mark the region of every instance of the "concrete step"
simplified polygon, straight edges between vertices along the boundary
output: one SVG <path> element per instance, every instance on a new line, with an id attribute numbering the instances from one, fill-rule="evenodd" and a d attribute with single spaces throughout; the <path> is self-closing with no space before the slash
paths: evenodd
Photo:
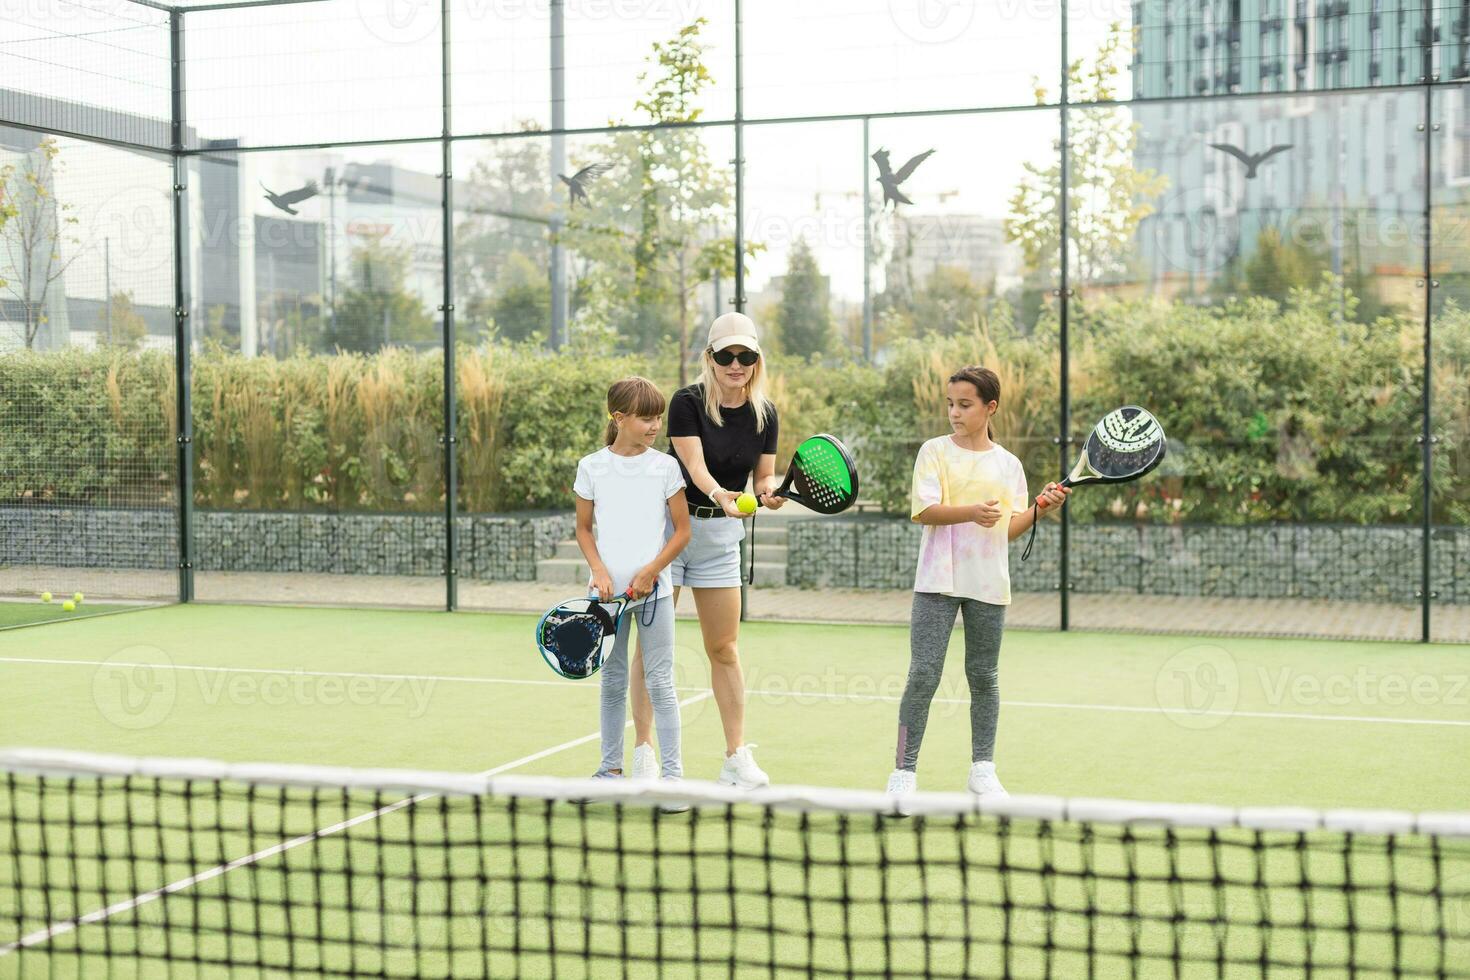
<path id="1" fill-rule="evenodd" d="M 786 563 L 765 562 L 757 560 L 754 567 L 754 588 L 786 586 Z M 746 566 L 748 572 L 749 566 Z"/>
<path id="2" fill-rule="evenodd" d="M 787 558 L 787 549 L 785 544 L 768 544 L 762 540 L 758 540 L 755 549 L 755 559 L 757 563 L 766 562 L 785 565 Z"/>
<path id="3" fill-rule="evenodd" d="M 585 562 L 579 557 L 574 559 L 564 558 L 551 558 L 538 561 L 536 581 L 546 583 L 561 583 L 586 585 L 590 577 L 590 572 Z"/>
<path id="4" fill-rule="evenodd" d="M 755 537 L 757 550 L 760 556 L 770 555 L 769 560 L 784 560 L 788 543 L 786 528 L 759 527 Z M 553 558 L 558 559 L 570 559 L 581 560 L 582 556 L 580 548 L 574 539 L 569 539 L 559 543 Z M 767 560 L 763 557 L 759 560 Z"/>
<path id="5" fill-rule="evenodd" d="M 560 583 L 572 586 L 585 586 L 590 576 L 587 565 L 581 559 L 549 558 L 537 562 L 537 581 L 544 583 Z M 783 552 L 779 561 L 767 560 L 763 548 L 759 548 L 755 566 L 755 583 L 757 587 L 782 586 L 786 584 L 786 565 Z M 747 570 L 751 567 L 747 564 L 741 567 Z"/>
<path id="6" fill-rule="evenodd" d="M 758 545 L 771 544 L 777 544 L 784 548 L 788 540 L 787 527 L 765 523 L 757 525 L 755 532 L 755 538 Z"/>

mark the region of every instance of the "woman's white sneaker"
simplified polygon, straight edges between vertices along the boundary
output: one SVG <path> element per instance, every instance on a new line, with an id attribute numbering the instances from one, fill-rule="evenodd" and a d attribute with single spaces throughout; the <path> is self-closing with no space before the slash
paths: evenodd
<path id="1" fill-rule="evenodd" d="M 657 757 L 653 746 L 648 743 L 635 746 L 633 753 L 633 761 L 631 778 L 636 781 L 652 781 L 658 777 L 659 767 Z"/>
<path id="2" fill-rule="evenodd" d="M 750 790 L 768 785 L 770 781 L 768 775 L 755 763 L 751 750 L 757 746 L 750 744 L 740 746 L 732 755 L 726 757 L 717 781 L 722 785 L 735 786 L 743 790 Z"/>
<path id="3" fill-rule="evenodd" d="M 968 780 L 968 789 L 983 799 L 999 800 L 1008 798 L 1009 794 L 997 778 L 994 761 L 983 761 L 972 764 Z"/>

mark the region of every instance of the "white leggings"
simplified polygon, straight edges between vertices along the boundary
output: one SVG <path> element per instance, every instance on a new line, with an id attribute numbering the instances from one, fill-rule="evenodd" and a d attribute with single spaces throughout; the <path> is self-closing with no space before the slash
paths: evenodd
<path id="1" fill-rule="evenodd" d="M 601 669 L 601 732 L 602 758 L 598 774 L 624 769 L 624 739 L 626 724 L 626 703 L 629 678 L 628 647 L 633 621 L 638 620 L 638 633 L 643 659 L 644 678 L 653 708 L 663 777 L 682 777 L 680 712 L 674 679 L 674 609 L 671 597 L 663 596 L 628 610 L 622 618 L 613 650 Z"/>

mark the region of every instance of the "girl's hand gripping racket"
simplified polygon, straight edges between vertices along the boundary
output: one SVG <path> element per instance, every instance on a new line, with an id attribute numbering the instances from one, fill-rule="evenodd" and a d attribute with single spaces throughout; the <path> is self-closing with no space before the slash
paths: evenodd
<path id="1" fill-rule="evenodd" d="M 1129 405 L 1118 408 L 1105 415 L 1092 430 L 1071 473 L 1062 480 L 1060 486 L 1069 487 L 1091 484 L 1128 482 L 1143 477 L 1158 466 L 1166 455 L 1167 441 L 1162 426 L 1150 413 L 1141 407 Z M 1038 507 L 1033 503 L 1033 524 L 1021 560 L 1027 560 L 1034 544 Z"/>
<path id="2" fill-rule="evenodd" d="M 600 669 L 615 642 L 623 615 L 636 606 L 630 591 L 604 602 L 593 596 L 577 597 L 561 603 L 543 615 L 536 628 L 537 646 L 546 663 L 560 676 L 572 679 L 584 679 L 592 676 Z M 637 600 L 638 605 L 647 600 Z"/>

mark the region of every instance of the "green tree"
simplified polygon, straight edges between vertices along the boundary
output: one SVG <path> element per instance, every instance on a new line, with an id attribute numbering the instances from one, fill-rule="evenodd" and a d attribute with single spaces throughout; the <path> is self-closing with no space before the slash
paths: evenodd
<path id="1" fill-rule="evenodd" d="M 224 349 L 239 350 L 240 340 L 238 330 L 232 328 L 226 323 L 227 307 L 223 304 L 214 304 L 204 310 L 204 325 L 200 339 L 207 345 L 214 345 Z"/>
<path id="2" fill-rule="evenodd" d="M 1298 241 L 1284 241 L 1279 228 L 1269 227 L 1262 230 L 1257 237 L 1255 250 L 1244 266 L 1244 288 L 1248 295 L 1263 297 L 1284 305 L 1293 289 L 1314 288 L 1320 284 L 1322 275 L 1328 268 L 1327 258 L 1320 251 Z"/>
<path id="3" fill-rule="evenodd" d="M 329 324 L 323 334 L 327 348 L 352 352 L 369 353 L 391 344 L 429 343 L 437 338 L 435 322 L 418 297 L 408 291 L 405 284 L 411 259 L 408 248 L 391 245 L 380 236 L 353 250 L 350 260 L 349 282 L 339 295 L 334 324 Z"/>
<path id="4" fill-rule="evenodd" d="M 919 333 L 937 332 L 946 336 L 971 330 L 988 315 L 993 289 L 991 284 L 981 285 L 976 283 L 967 270 L 958 267 L 941 265 L 935 268 L 915 298 L 914 309 L 914 320 Z"/>
<path id="5" fill-rule="evenodd" d="M 788 264 L 781 290 L 781 298 L 774 311 L 775 323 L 781 339 L 781 349 L 785 353 L 802 357 L 828 352 L 832 339 L 832 321 L 828 300 L 828 286 L 811 248 L 803 236 L 795 242 L 788 258 Z"/>
<path id="6" fill-rule="evenodd" d="M 486 148 L 489 155 L 479 158 L 464 179 L 456 181 L 455 259 L 454 270 L 458 335 L 470 341 L 494 328 L 503 336 L 523 338 L 549 323 L 549 281 L 547 271 L 550 255 L 549 224 L 554 202 L 548 189 L 549 160 L 544 140 L 501 140 Z M 534 279 L 527 270 L 537 270 L 547 299 L 533 301 Z M 538 301 L 548 312 L 528 321 L 530 310 Z M 522 122 L 522 131 L 533 131 L 534 123 Z M 574 293 L 572 312 L 577 310 Z"/>
<path id="7" fill-rule="evenodd" d="M 648 67 L 639 77 L 648 89 L 634 107 L 651 128 L 614 134 L 569 165 L 572 170 L 600 161 L 613 167 L 591 187 L 587 205 L 569 206 L 562 240 L 576 256 L 577 295 L 588 316 L 603 324 L 615 324 L 633 349 L 649 352 L 671 345 L 678 353 L 680 383 L 685 382 L 695 290 L 715 277 L 733 275 L 734 238 L 723 231 L 733 226 L 733 180 L 729 170 L 713 162 L 701 129 L 687 125 L 700 119 L 699 97 L 713 80 L 703 60 L 706 49 L 699 36 L 707 21 L 701 18 L 681 29 L 671 41 L 654 43 Z"/>
<path id="8" fill-rule="evenodd" d="M 0 195 L 6 219 L 0 226 L 0 240 L 6 249 L 9 267 L 16 272 L 17 281 L 3 281 L 3 286 L 21 305 L 24 318 L 24 341 L 26 349 L 32 349 L 43 324 L 47 322 L 46 307 L 52 284 L 59 280 L 79 253 L 80 240 L 67 233 L 67 226 L 77 224 L 72 205 L 59 201 L 56 195 L 56 179 L 64 164 L 58 160 L 61 150 L 56 137 L 44 136 L 33 151 L 27 153 L 21 165 L 9 164 L 0 169 Z"/>
<path id="9" fill-rule="evenodd" d="M 141 347 L 146 334 L 146 321 L 134 306 L 132 291 L 115 291 L 110 302 L 105 304 L 99 314 L 98 345 L 128 351 L 136 351 Z"/>
<path id="10" fill-rule="evenodd" d="M 486 325 L 497 337 L 512 341 L 524 341 L 539 331 L 544 334 L 549 326 L 551 297 L 549 282 L 544 265 L 538 266 L 518 250 L 509 254 L 498 277 L 496 292 L 485 305 Z"/>
<path id="11" fill-rule="evenodd" d="M 1151 202 L 1167 190 L 1168 178 L 1135 165 L 1136 126 L 1131 122 L 1128 108 L 1102 105 L 1069 113 L 1069 144 L 1065 155 L 1069 184 L 1067 223 L 1069 271 L 1078 284 L 1097 282 L 1124 271 L 1139 222 L 1154 211 Z M 1034 281 L 1054 282 L 1059 275 L 1061 226 L 1059 210 L 1063 156 L 1058 140 L 1053 142 L 1053 151 L 1043 163 L 1023 163 L 1024 174 L 1010 198 L 1005 228 L 1008 239 L 1020 245 L 1029 277 Z M 1072 95 L 1078 102 L 1105 103 L 1117 100 L 1116 82 L 1121 72 L 1122 31 L 1115 23 L 1090 67 L 1080 58 L 1067 66 Z M 1047 103 L 1048 91 L 1037 83 L 1037 104 Z"/>

